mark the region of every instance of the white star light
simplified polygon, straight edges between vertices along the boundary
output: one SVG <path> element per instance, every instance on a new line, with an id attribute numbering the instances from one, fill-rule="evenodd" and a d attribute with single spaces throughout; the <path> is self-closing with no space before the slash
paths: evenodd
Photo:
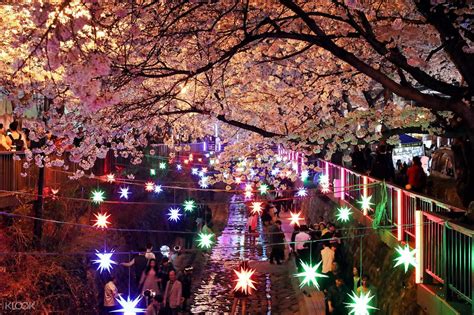
<path id="1" fill-rule="evenodd" d="M 272 176 L 276 176 L 279 172 L 280 171 L 279 168 L 276 168 L 272 170 L 271 173 Z"/>
<path id="2" fill-rule="evenodd" d="M 301 173 L 300 177 L 302 181 L 306 181 L 308 179 L 309 175 L 309 171 L 307 170 L 303 170 Z"/>
<path id="3" fill-rule="evenodd" d="M 155 187 L 154 183 L 150 181 L 151 182 L 146 182 L 145 185 L 145 190 L 148 192 L 152 192 L 154 189 L 154 185 Z"/>
<path id="4" fill-rule="evenodd" d="M 321 261 L 317 264 L 314 266 L 312 266 L 301 260 L 300 261 L 301 265 L 303 268 L 303 272 L 299 273 L 294 276 L 299 277 L 304 277 L 302 282 L 300 284 L 300 288 L 301 288 L 306 285 L 313 284 L 313 286 L 320 290 L 319 284 L 317 278 L 328 278 L 328 276 L 324 274 L 322 274 L 317 271 L 319 267 L 322 263 L 322 261 Z"/>
<path id="5" fill-rule="evenodd" d="M 169 211 L 168 216 L 169 216 L 168 220 L 171 221 L 177 222 L 179 220 L 182 215 L 179 208 L 170 208 Z"/>
<path id="6" fill-rule="evenodd" d="M 177 164 L 176 167 L 178 171 L 181 171 L 182 169 L 182 165 L 181 164 Z"/>
<path id="7" fill-rule="evenodd" d="M 262 207 L 263 203 L 261 202 L 253 202 L 251 206 L 252 210 L 251 211 L 252 214 L 258 214 L 258 215 L 262 214 L 263 210 Z"/>
<path id="8" fill-rule="evenodd" d="M 107 182 L 112 183 L 115 181 L 115 175 L 113 174 L 110 174 L 106 175 L 106 178 Z"/>
<path id="9" fill-rule="evenodd" d="M 117 262 L 113 261 L 111 258 L 113 254 L 113 249 L 111 252 L 107 253 L 108 252 L 100 253 L 100 252 L 96 250 L 96 255 L 99 259 L 93 261 L 93 263 L 99 264 L 100 265 L 96 268 L 102 273 L 103 269 L 104 270 L 108 271 L 109 273 L 112 268 L 112 264 L 117 264 Z"/>
<path id="10" fill-rule="evenodd" d="M 123 312 L 124 315 L 136 315 L 136 313 L 144 313 L 146 309 L 138 308 L 137 306 L 141 300 L 142 298 L 141 296 L 137 296 L 134 300 L 130 300 L 130 296 L 125 299 L 121 296 L 118 296 L 120 297 L 116 298 L 117 302 L 119 303 L 122 308 L 117 310 L 111 311 L 112 312 L 118 313 L 119 312 Z"/>
<path id="11" fill-rule="evenodd" d="M 373 295 L 371 296 L 370 290 L 366 295 L 362 290 L 358 296 L 355 292 L 352 292 L 352 295 L 348 294 L 350 297 L 352 301 L 349 303 L 345 303 L 350 310 L 349 314 L 352 315 L 368 315 L 370 314 L 369 310 L 378 309 L 370 305 L 371 300 L 375 297 Z"/>
<path id="12" fill-rule="evenodd" d="M 204 178 L 203 176 L 199 182 L 200 187 L 203 188 L 207 188 L 209 187 L 208 178 L 209 177 L 204 176 Z"/>
<path id="13" fill-rule="evenodd" d="M 197 175 L 199 171 L 198 170 L 197 168 L 192 168 L 191 171 L 192 176 L 193 175 Z"/>
<path id="14" fill-rule="evenodd" d="M 154 193 L 158 194 L 162 192 L 163 190 L 161 185 L 155 185 L 153 190 L 154 192 Z"/>
<path id="15" fill-rule="evenodd" d="M 245 191 L 244 195 L 245 199 L 251 199 L 253 195 L 252 191 L 246 190 L 248 191 Z"/>
<path id="16" fill-rule="evenodd" d="M 121 187 L 119 192 L 120 194 L 120 199 L 128 199 L 128 195 L 132 193 L 129 192 L 129 187 Z"/>
<path id="17" fill-rule="evenodd" d="M 98 214 L 94 214 L 96 218 L 95 222 L 93 226 L 95 227 L 104 229 L 107 228 L 110 223 L 108 220 L 108 219 L 111 215 L 107 213 L 96 213 Z"/>
<path id="18" fill-rule="evenodd" d="M 399 255 L 395 260 L 396 260 L 395 268 L 396 267 L 400 265 L 404 265 L 405 270 L 405 274 L 407 272 L 410 265 L 416 267 L 417 263 L 415 258 L 416 250 L 411 250 L 408 244 L 407 244 L 403 247 L 399 246 L 395 249 Z"/>
<path id="19" fill-rule="evenodd" d="M 370 206 L 374 204 L 371 202 L 372 196 L 373 195 L 367 196 L 368 197 L 362 195 L 361 198 L 361 200 L 357 202 L 361 205 L 362 210 L 370 210 Z"/>
<path id="20" fill-rule="evenodd" d="M 306 197 L 308 194 L 308 192 L 306 188 L 302 187 L 298 188 L 298 190 L 296 194 L 297 197 Z"/>
<path id="21" fill-rule="evenodd" d="M 300 217 L 301 213 L 302 212 L 294 213 L 290 211 L 290 215 L 291 217 L 289 218 L 290 222 L 290 225 L 296 225 L 300 226 L 299 220 L 300 221 L 304 219 Z"/>

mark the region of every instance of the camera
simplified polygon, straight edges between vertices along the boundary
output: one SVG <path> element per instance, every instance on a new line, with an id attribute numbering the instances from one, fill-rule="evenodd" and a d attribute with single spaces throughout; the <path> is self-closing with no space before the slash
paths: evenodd
<path id="1" fill-rule="evenodd" d="M 148 298 L 152 298 L 156 296 L 158 294 L 155 291 L 151 290 L 147 289 L 149 290 L 145 290 L 144 292 L 144 296 Z"/>

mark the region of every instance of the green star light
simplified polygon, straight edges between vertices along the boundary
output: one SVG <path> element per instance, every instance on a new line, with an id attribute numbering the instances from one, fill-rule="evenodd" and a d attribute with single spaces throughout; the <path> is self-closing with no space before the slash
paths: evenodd
<path id="1" fill-rule="evenodd" d="M 183 207 L 185 211 L 186 212 L 192 212 L 196 206 L 196 204 L 194 200 L 187 200 L 183 202 Z"/>
<path id="2" fill-rule="evenodd" d="M 263 195 L 267 194 L 267 193 L 269 189 L 268 185 L 264 184 L 261 184 L 259 187 L 260 194 Z"/>
<path id="3" fill-rule="evenodd" d="M 153 167 L 151 170 L 150 168 L 150 174 L 151 176 L 155 176 L 156 175 L 156 171 Z"/>
<path id="4" fill-rule="evenodd" d="M 361 291 L 359 296 L 354 292 L 352 292 L 352 295 L 348 294 L 350 297 L 352 301 L 348 303 L 344 303 L 348 306 L 345 306 L 350 309 L 349 314 L 350 315 L 354 314 L 355 315 L 370 315 L 369 311 L 371 310 L 378 309 L 370 305 L 370 301 L 374 298 L 373 294 L 372 297 L 370 291 L 366 294 L 365 293 Z"/>
<path id="5" fill-rule="evenodd" d="M 322 263 L 322 261 L 321 261 L 317 264 L 314 266 L 309 265 L 311 264 L 306 264 L 304 261 L 300 260 L 300 262 L 304 270 L 304 271 L 295 275 L 295 277 L 304 277 L 303 281 L 300 284 L 300 288 L 304 287 L 303 286 L 312 284 L 314 286 L 319 290 L 320 289 L 319 284 L 317 278 L 327 278 L 328 276 L 324 274 L 318 273 L 317 270 Z"/>
<path id="6" fill-rule="evenodd" d="M 417 263 L 416 262 L 415 256 L 416 250 L 411 250 L 408 244 L 407 243 L 404 247 L 398 246 L 396 250 L 399 256 L 395 259 L 396 262 L 395 267 L 396 267 L 403 264 L 405 269 L 405 273 L 407 272 L 410 265 L 416 267 Z"/>
<path id="7" fill-rule="evenodd" d="M 165 169 L 166 167 L 166 163 L 164 162 L 160 162 L 159 165 L 159 169 Z"/>
<path id="8" fill-rule="evenodd" d="M 99 204 L 105 200 L 105 192 L 100 190 L 96 190 L 92 192 L 92 196 L 91 197 L 93 202 L 97 204 Z"/>
<path id="9" fill-rule="evenodd" d="M 197 240 L 199 248 L 208 249 L 212 246 L 214 242 L 213 240 L 214 234 L 210 233 L 202 232 L 198 234 L 198 240 Z"/>
<path id="10" fill-rule="evenodd" d="M 336 215 L 337 220 L 341 222 L 348 222 L 350 219 L 351 214 L 352 216 L 352 212 L 350 208 L 348 207 L 341 207 L 337 209 L 339 210 L 338 211 Z"/>
<path id="11" fill-rule="evenodd" d="M 368 196 L 361 196 L 361 200 L 357 202 L 361 205 L 362 210 L 369 210 L 371 205 L 373 205 L 375 204 L 371 202 L 372 196 L 373 195 Z"/>

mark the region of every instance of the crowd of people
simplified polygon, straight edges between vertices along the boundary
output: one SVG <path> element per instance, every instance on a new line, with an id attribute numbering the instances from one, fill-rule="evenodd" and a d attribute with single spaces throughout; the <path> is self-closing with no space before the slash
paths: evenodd
<path id="1" fill-rule="evenodd" d="M 145 315 L 167 315 L 188 314 L 191 294 L 192 276 L 193 266 L 186 266 L 182 271 L 178 272 L 169 257 L 161 255 L 161 259 L 157 259 L 157 254 L 154 253 L 152 244 L 147 244 L 146 249 L 139 252 L 133 259 L 128 262 L 122 262 L 121 265 L 133 269 L 134 278 L 135 282 L 133 288 L 134 293 L 139 294 L 144 297 L 146 311 Z M 119 307 L 117 300 L 119 293 L 117 286 L 117 280 L 116 276 L 112 274 L 105 285 L 102 309 L 104 314 L 108 314 L 113 311 L 117 310 Z"/>

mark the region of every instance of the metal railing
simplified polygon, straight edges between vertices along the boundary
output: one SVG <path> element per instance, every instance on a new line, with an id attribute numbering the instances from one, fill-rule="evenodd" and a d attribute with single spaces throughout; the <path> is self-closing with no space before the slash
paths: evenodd
<path id="1" fill-rule="evenodd" d="M 465 210 L 447 204 L 424 195 L 412 192 L 387 182 L 386 186 L 387 192 L 386 215 L 383 223 L 396 227 L 390 231 L 399 241 L 404 241 L 414 246 L 417 253 L 417 283 L 435 284 L 442 285 L 447 299 L 456 298 L 471 304 L 474 314 L 474 266 L 473 262 L 474 244 L 473 240 L 474 230 L 464 227 L 453 218 L 464 214 Z M 326 161 L 318 160 L 317 165 L 333 184 L 336 179 L 339 186 L 334 189 L 343 191 L 341 198 L 354 208 L 359 210 L 368 218 L 373 218 L 375 205 L 379 202 L 380 191 L 382 187 L 381 182 L 368 176 Z M 363 211 L 359 202 L 362 196 L 372 196 L 372 209 Z"/>

